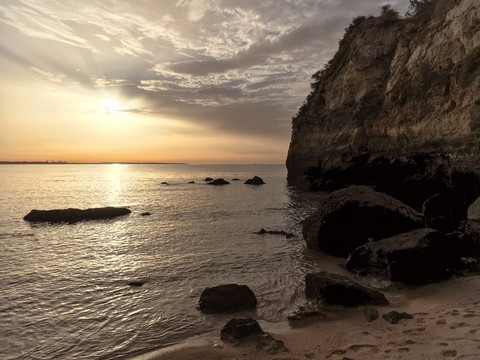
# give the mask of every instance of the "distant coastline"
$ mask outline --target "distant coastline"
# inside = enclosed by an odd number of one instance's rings
[[[30,164],[35,165],[39,164],[43,165],[103,165],[124,164],[148,164],[171,165],[187,165],[187,163],[183,163],[161,162],[77,162],[55,161],[0,161],[0,165],[13,165],[22,164],[28,165]]]

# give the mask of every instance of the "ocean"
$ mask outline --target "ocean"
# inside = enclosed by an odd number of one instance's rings
[[[258,300],[257,310],[246,315],[270,322],[284,321],[289,313],[304,302],[304,277],[307,272],[331,266],[307,249],[301,235],[301,221],[315,208],[316,202],[312,196],[287,187],[285,165],[190,165],[118,164],[100,165],[61,164],[55,165],[0,165],[0,321],[0,359],[123,359],[180,342],[194,336],[218,331],[232,315],[207,315],[195,309],[201,292],[206,287],[229,283],[246,284],[255,292]],[[22,218],[33,209],[86,208],[123,205],[133,211],[130,215],[111,220],[61,224],[29,223]],[[207,177],[220,178],[230,181],[228,186],[210,186],[203,180]],[[245,185],[243,181],[255,175],[262,177],[267,184],[259,186]],[[262,228],[294,233],[295,237],[256,233]],[[145,284],[139,288],[127,284],[132,281],[141,281]],[[142,212],[150,212],[151,216],[142,216]]]

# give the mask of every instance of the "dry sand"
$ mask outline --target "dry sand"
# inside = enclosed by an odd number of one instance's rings
[[[392,305],[377,307],[380,315],[393,310],[411,313],[414,319],[402,319],[396,324],[390,324],[381,318],[369,323],[365,321],[362,307],[333,312],[330,320],[312,320],[300,328],[290,328],[287,323],[273,324],[260,322],[263,329],[284,342],[289,351],[274,355],[268,355],[248,346],[233,347],[223,344],[217,335],[195,340],[183,345],[165,349],[137,358],[144,360],[215,360],[223,359],[240,360],[261,359],[292,360],[319,359],[339,360],[384,359],[480,359],[480,274],[451,280],[437,284],[429,285],[413,289],[402,289],[400,295],[397,291],[389,295]]]

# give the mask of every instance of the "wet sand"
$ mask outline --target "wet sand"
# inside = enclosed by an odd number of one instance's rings
[[[377,307],[381,317],[369,323],[365,320],[362,307],[336,311],[331,314],[329,320],[310,320],[301,327],[291,328],[287,322],[274,324],[259,322],[263,329],[284,342],[289,351],[270,356],[250,346],[231,347],[221,342],[219,334],[192,340],[187,343],[142,356],[136,359],[149,360],[213,360],[221,359],[242,360],[265,359],[288,360],[321,359],[335,360],[410,359],[480,359],[480,274],[455,279],[436,284],[413,288],[405,288],[387,295],[392,304]],[[388,324],[381,315],[393,310],[413,314],[413,319],[402,319],[396,324]]]

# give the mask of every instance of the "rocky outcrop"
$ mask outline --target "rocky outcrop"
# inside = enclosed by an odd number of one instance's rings
[[[210,182],[208,182],[208,185],[218,185],[216,186],[222,185],[226,185],[230,183],[222,178],[218,178],[220,179],[216,179]]]
[[[199,310],[206,313],[231,313],[255,308],[257,304],[257,300],[252,290],[247,285],[228,284],[207,288],[205,288],[201,294],[198,305]]]
[[[350,186],[350,187],[333,192],[322,200],[319,209],[304,221],[303,228],[303,234],[309,248],[323,251],[331,255],[342,257],[347,257],[349,253],[367,242],[378,240],[400,233],[423,227],[423,216],[408,206],[385,194],[377,192],[366,186]]]
[[[265,184],[264,180],[261,177],[255,176],[254,177],[245,181],[245,184],[252,185],[260,185]]]
[[[340,305],[348,307],[368,304],[377,305],[384,305],[390,303],[382,293],[372,288],[367,287],[360,284],[347,277],[323,271],[323,272],[307,274],[305,278],[305,291],[307,299],[312,299],[319,300],[328,305]]]
[[[324,69],[315,74],[311,93],[293,120],[291,141],[287,159],[288,179],[291,184],[322,190],[346,186],[339,183],[373,185],[410,205],[420,208],[424,201],[449,186],[449,174],[452,168],[463,170],[464,165],[478,173],[480,113],[480,5],[477,0],[434,0],[413,16],[402,19],[388,11],[378,17],[357,17],[347,30],[336,55]],[[415,199],[416,205],[395,194],[400,191],[407,197],[412,194],[418,180],[424,178],[420,186],[423,199]],[[360,176],[333,176],[343,171]],[[370,164],[380,163],[386,172]]]
[[[73,208],[49,210],[31,210],[31,212],[24,217],[24,220],[31,222],[68,223],[74,223],[89,220],[97,220],[110,219],[132,213],[128,208],[105,207],[103,208],[93,208],[82,210]]]
[[[363,275],[373,275],[378,278],[383,278],[406,284],[414,285],[430,283],[445,279],[468,269],[472,264],[465,259],[471,258],[474,263],[480,254],[480,244],[475,235],[467,230],[446,234],[440,232],[436,230],[425,228],[398,235],[375,242],[369,243],[358,248],[351,253],[347,260],[346,266],[348,270]]]

